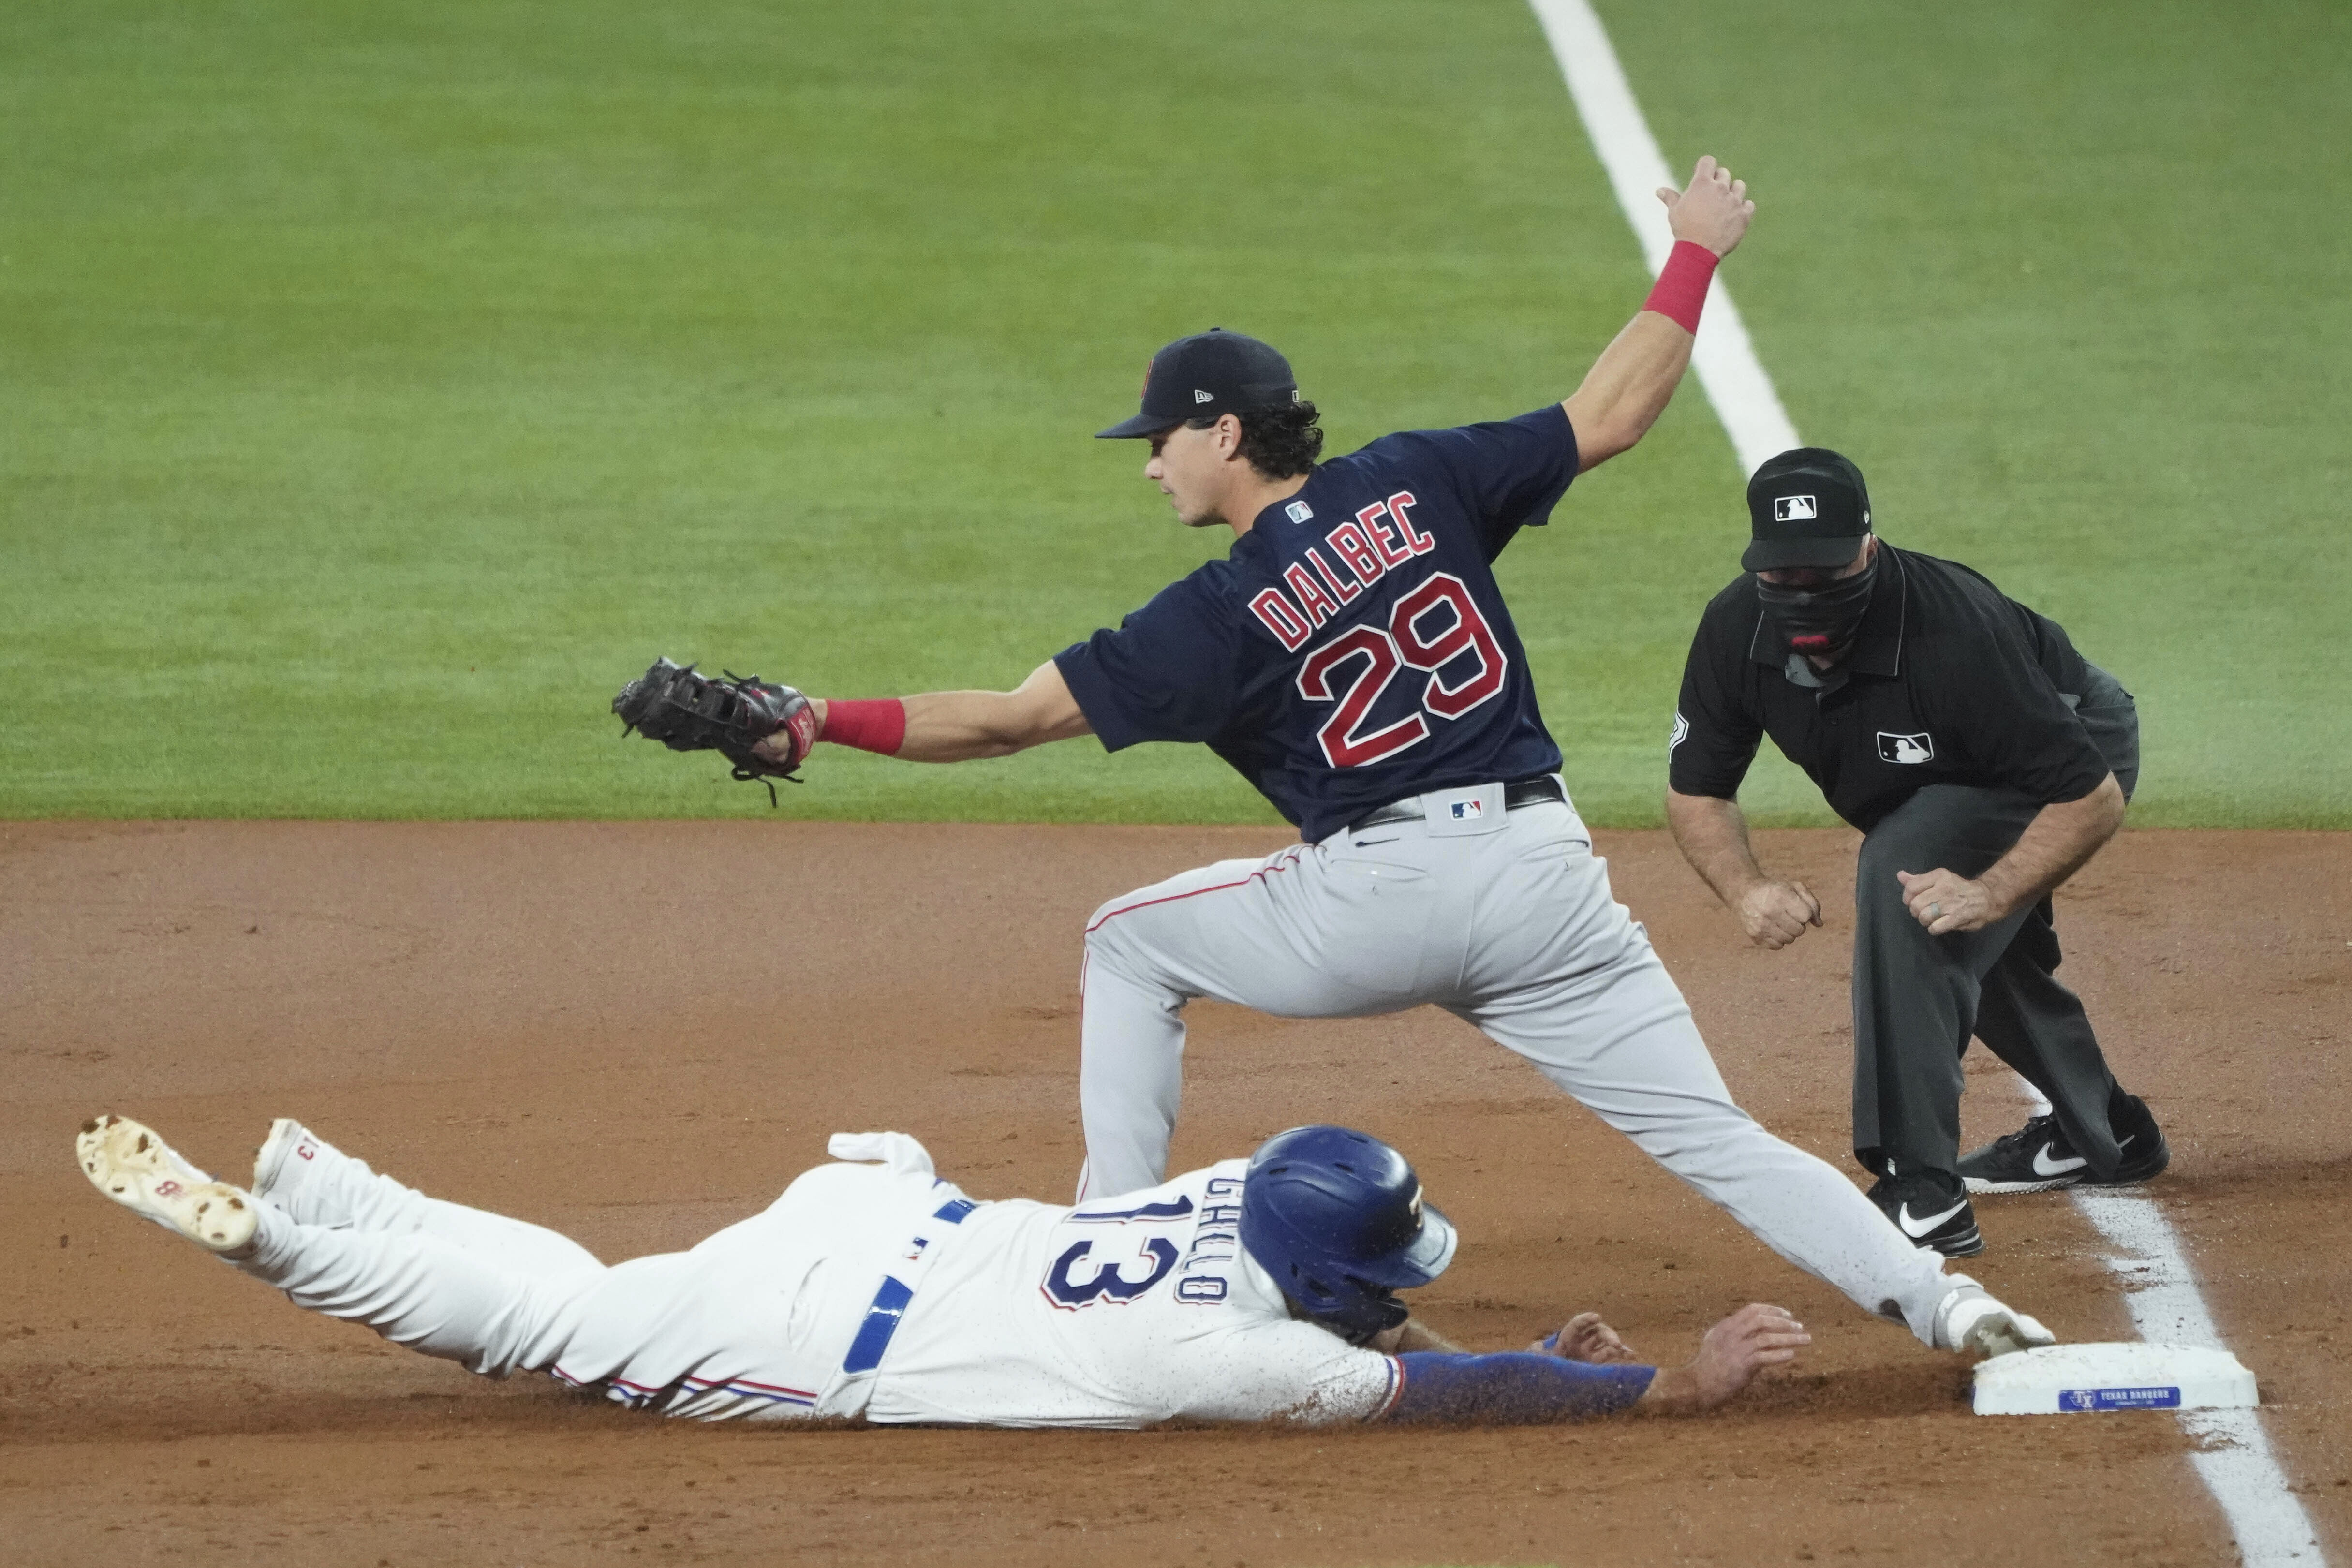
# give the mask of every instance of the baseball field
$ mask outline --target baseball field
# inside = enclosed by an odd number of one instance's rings
[[[904,1127],[975,1195],[1065,1199],[1076,1164],[1077,934],[1096,904],[1188,866],[1286,843],[1275,813],[1202,748],[1068,743],[947,769],[825,747],[777,809],[712,761],[618,738],[611,694],[659,653],[845,696],[1005,686],[1225,545],[1173,525],[1132,444],[1097,443],[1160,342],[1218,323],[1281,343],[1341,451],[1387,430],[1507,416],[1561,396],[1642,298],[1644,268],[1535,16],[1520,0],[623,5],[604,0],[152,6],[89,0],[0,15],[0,1048],[14,1090],[0,1100],[0,1538],[28,1563],[1162,1562],[1254,1563],[2240,1562],[2242,1542],[2172,1417],[1975,1418],[1962,1370],[1794,1271],[1533,1073],[1442,1013],[1309,1024],[1198,1005],[1173,1169],[1231,1155],[1297,1121],[1361,1124],[1409,1151],[1466,1240],[1424,1315],[1476,1348],[1516,1346],[1589,1306],[1666,1359],[1742,1300],[1781,1301],[1812,1327],[1813,1351],[1729,1414],[1547,1430],[1031,1434],[667,1426],[532,1379],[495,1384],[312,1317],[100,1201],[70,1163],[72,1130],[100,1110],[149,1120],[226,1175],[282,1113],[430,1190],[562,1226],[608,1259],[680,1247],[762,1205],[842,1128]],[[2347,1000],[2352,970],[2352,721],[2347,721],[2352,316],[2352,18],[2336,4],[1624,5],[1598,7],[1670,163],[1716,153],[1753,184],[1757,226],[1722,274],[1798,428],[1862,463],[1887,540],[1968,563],[2050,616],[2138,696],[2147,757],[2128,829],[2058,897],[2069,965],[2117,1069],[2165,1120],[2175,1163],[2153,1186],[2227,1342],[2262,1379],[2268,1441],[2325,1558],[2352,1554]],[[1674,691],[1699,606],[1738,571],[1744,475],[1696,384],[1638,449],[1590,476],[1499,567],[1576,799],[1743,1100],[1772,1130],[1847,1168],[1852,833],[1769,747],[1744,795],[1770,863],[1826,889],[1825,931],[1783,954],[1753,951],[1657,830]],[[1990,1250],[1970,1268],[2073,1340],[2133,1338],[2126,1290],[2084,1214],[2052,1193],[1979,1205]],[[2016,1081],[1976,1051],[1964,1110],[1971,1142],[2016,1124]]]

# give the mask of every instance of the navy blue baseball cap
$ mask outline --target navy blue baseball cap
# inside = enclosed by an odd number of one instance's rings
[[[1139,413],[1097,434],[1097,438],[1150,437],[1192,418],[1260,411],[1292,405],[1300,401],[1296,378],[1286,359],[1268,344],[1247,335],[1216,328],[1177,340],[1162,348],[1152,357],[1142,391]]]
[[[1872,528],[1868,493],[1860,469],[1845,457],[1830,449],[1805,447],[1781,452],[1760,466],[1749,481],[1747,497],[1751,515],[1751,542],[1742,557],[1742,567],[1749,572],[1804,568],[1827,569],[1845,566],[1854,560]]]

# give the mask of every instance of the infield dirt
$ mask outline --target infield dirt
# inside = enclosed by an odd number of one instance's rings
[[[1075,1174],[1077,931],[1098,901],[1194,863],[1275,848],[1265,830],[745,824],[0,824],[0,1051],[11,1089],[1,1108],[0,1535],[10,1561],[403,1564],[587,1561],[1323,1563],[1755,1562],[2220,1563],[2237,1555],[2168,1416],[1977,1419],[1965,1409],[1965,1372],[1791,1269],[1510,1056],[1440,1013],[1309,1024],[1198,1005],[1174,1169],[1244,1152],[1271,1131],[1312,1119],[1362,1124],[1404,1147],[1465,1237],[1458,1262],[1417,1304],[1434,1325],[1477,1348],[1514,1347],[1591,1306],[1648,1354],[1686,1357],[1706,1322],[1750,1298],[1788,1304],[1817,1336],[1802,1364],[1721,1416],[1517,1431],[1032,1433],[699,1427],[635,1415],[533,1378],[495,1384],[308,1314],[98,1197],[69,1158],[79,1121],[110,1109],[152,1121],[199,1162],[239,1179],[271,1115],[289,1113],[426,1191],[561,1226],[609,1259],[683,1246],[768,1202],[841,1128],[908,1130],[975,1195],[1061,1197]],[[2060,897],[2068,978],[2086,995],[2119,1073],[2164,1119],[2176,1159],[2154,1192],[2182,1235],[2225,1338],[2260,1377],[2280,1458],[2327,1543],[2352,1542],[2347,1321],[2352,836],[2131,833]],[[1853,834],[1768,834],[1764,853],[1823,891],[1829,927],[1780,955],[1749,950],[1660,835],[1602,833],[1619,895],[1650,926],[1741,1100],[1774,1130],[1844,1167]],[[1990,1250],[1969,1268],[2070,1339],[2131,1337],[2098,1242],[2062,1194],[1980,1204]],[[1978,1049],[1964,1113],[1970,1142],[2010,1130],[2022,1112],[2012,1079]]]

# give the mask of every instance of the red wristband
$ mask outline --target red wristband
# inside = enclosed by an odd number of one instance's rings
[[[1666,316],[1696,334],[1711,279],[1719,259],[1714,252],[1697,242],[1677,241],[1643,308]]]
[[[823,741],[885,754],[896,754],[903,743],[906,729],[906,712],[903,701],[898,699],[850,700],[832,700],[827,702],[824,725],[818,738]]]

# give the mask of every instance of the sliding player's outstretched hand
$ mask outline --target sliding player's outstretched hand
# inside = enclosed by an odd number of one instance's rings
[[[1755,203],[1748,197],[1746,185],[1709,155],[1699,158],[1686,189],[1680,192],[1663,186],[1655,193],[1669,209],[1669,225],[1675,238],[1702,244],[1720,258],[1727,256],[1740,243],[1755,213]]]
[[[1764,1368],[1791,1362],[1801,1348],[1811,1343],[1810,1336],[1786,1309],[1755,1302],[1712,1326],[1705,1336],[1699,1352],[1687,1369],[1696,1382],[1695,1394],[1702,1409],[1718,1405],[1739,1394]]]
[[[1528,1347],[1530,1351],[1576,1362],[1597,1364],[1638,1363],[1641,1359],[1596,1312],[1586,1312],[1576,1315],[1556,1333]]]

